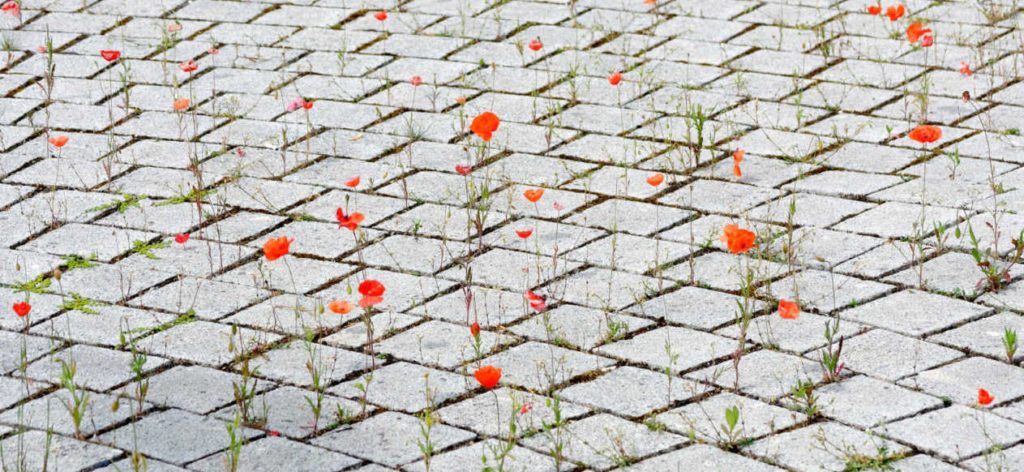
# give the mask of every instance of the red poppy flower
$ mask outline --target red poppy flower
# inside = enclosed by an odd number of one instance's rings
[[[60,148],[64,147],[67,143],[69,141],[69,137],[65,135],[59,135],[49,138],[48,142],[55,147]]]
[[[280,437],[281,435],[281,433],[279,431],[271,430],[269,433],[270,436],[275,437]]]
[[[781,318],[790,320],[798,318],[800,313],[800,308],[798,304],[792,301],[784,300],[780,299],[778,305],[778,311]]]
[[[460,165],[456,165],[455,167],[455,171],[461,175],[465,176],[469,175],[472,171],[472,169],[470,166]]]
[[[610,75],[608,79],[609,83],[613,86],[618,86],[622,79],[622,73],[617,71]]]
[[[24,301],[13,304],[12,308],[15,314],[20,317],[24,317],[28,315],[32,308],[30,304]]]
[[[380,282],[373,279],[367,279],[360,283],[358,287],[358,292],[364,296],[382,296],[385,292],[385,286]]]
[[[994,401],[995,397],[989,393],[985,388],[979,388],[978,393],[978,400],[977,400],[980,405],[989,405]]]
[[[121,56],[121,52],[117,50],[101,50],[100,53],[101,57],[108,62],[112,62],[116,60]]]
[[[740,165],[743,160],[745,156],[745,150],[739,149],[734,152],[733,157],[733,173],[736,178],[742,177],[742,171]]]
[[[470,126],[470,130],[485,141],[490,141],[492,137],[492,133],[496,131],[500,125],[500,120],[497,115],[491,112],[485,112],[475,117]]]
[[[908,137],[913,140],[920,143],[931,143],[936,141],[941,138],[942,134],[941,129],[935,126],[927,125],[922,125],[917,127],[908,134]]]
[[[476,322],[474,322],[470,327],[470,331],[471,335],[475,338],[479,336],[480,330],[480,325]]]
[[[190,233],[181,233],[175,235],[175,242],[179,244],[184,244],[188,241],[190,237]]]
[[[374,14],[374,18],[379,21],[384,21],[388,18],[388,14],[386,11],[380,10],[382,11],[379,11]]]
[[[656,173],[656,174],[649,176],[646,180],[647,183],[653,187],[657,187],[664,182],[665,176],[660,173]]]
[[[727,224],[724,229],[724,234],[721,240],[726,243],[729,251],[734,254],[738,254],[746,252],[755,246],[756,235],[752,232],[741,228],[734,224]]]
[[[968,77],[973,75],[973,72],[970,67],[966,62],[962,62],[961,64],[962,66],[959,70],[962,76]]]
[[[245,157],[246,153],[246,151],[242,148],[240,147],[235,149],[235,154],[239,157]]]
[[[530,189],[526,190],[523,194],[526,199],[527,200],[533,203],[536,203],[542,197],[544,193],[544,189],[540,188],[535,189]]]
[[[186,61],[179,64],[179,68],[184,72],[189,73],[196,71],[198,68],[198,66],[194,60],[190,59]]]
[[[342,300],[334,300],[328,304],[328,309],[332,312],[336,314],[342,315],[346,314],[350,312],[354,309],[355,305],[348,301]]]
[[[302,104],[302,108],[306,110],[308,110],[312,109],[313,105],[313,101],[311,100],[304,100]]]
[[[540,38],[535,38],[528,43],[528,47],[533,51],[538,51],[543,48],[543,43],[538,39]]]
[[[183,29],[183,25],[180,23],[176,22],[167,26],[167,31],[171,33],[179,32]]]
[[[356,176],[343,183],[346,187],[353,188],[357,187],[360,183],[360,176]]]
[[[880,5],[869,5],[867,8],[867,13],[874,16],[874,15],[878,15],[880,14],[882,9]]]
[[[273,261],[289,253],[289,247],[292,241],[294,240],[284,236],[276,238],[273,238],[269,240],[264,244],[263,249],[264,254],[268,261]]]
[[[927,48],[933,46],[934,42],[934,37],[931,35],[925,35],[921,40],[921,46],[925,48]]]
[[[416,86],[418,86],[422,84],[422,78],[418,75],[414,75],[410,80],[411,85]]]
[[[903,4],[899,4],[894,6],[889,6],[886,10],[886,14],[890,20],[894,22],[901,18],[905,13],[905,8]]]
[[[20,18],[21,14],[21,8],[19,3],[13,0],[9,0],[3,4],[0,8],[4,12]]]
[[[502,373],[501,369],[490,365],[486,365],[478,369],[474,374],[474,376],[479,383],[486,389],[492,389],[497,385],[501,377]]]
[[[923,35],[924,36],[928,33],[932,32],[932,29],[924,28],[922,24],[915,22],[908,26],[906,31],[907,37],[910,43],[917,43]]]
[[[546,301],[544,297],[535,293],[531,291],[526,291],[524,296],[528,301],[531,308],[539,312],[544,310],[546,307]]]
[[[526,239],[530,237],[533,233],[533,229],[531,228],[532,229],[520,230],[516,230],[515,232],[518,237],[522,239]]]
[[[207,52],[211,55],[218,55],[220,51],[216,48],[214,47],[210,47]]]
[[[349,215],[344,214],[344,209],[338,208],[336,212],[336,217],[339,223],[339,227],[347,228],[351,231],[355,231],[364,219],[364,215],[358,212],[354,212]]]
[[[188,109],[190,105],[190,100],[187,98],[180,98],[175,100],[174,100],[172,105],[174,110],[179,112]]]

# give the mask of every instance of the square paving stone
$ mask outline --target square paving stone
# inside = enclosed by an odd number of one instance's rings
[[[669,378],[665,374],[629,366],[622,366],[615,369],[595,379],[575,384],[560,391],[560,395],[567,400],[598,409],[628,417],[640,417],[654,410],[663,408],[676,402],[688,400],[704,393],[706,387],[687,379]]]
[[[1024,439],[1024,425],[1007,420],[987,412],[957,405],[934,411],[885,426],[882,430],[886,435],[947,459],[958,460],[978,454],[994,447],[1002,447]]]
[[[579,352],[548,344],[529,341],[479,361],[483,365],[492,365],[502,370],[502,383],[521,386],[537,391],[544,391],[565,383],[581,375],[611,366],[616,362],[607,358]]]
[[[559,398],[545,397],[531,393],[518,391],[505,387],[500,387],[437,410],[437,415],[443,422],[467,429],[483,435],[508,437],[510,420],[514,417],[518,436],[528,435],[554,425],[559,421],[565,421],[582,416],[590,412],[588,408]]]
[[[716,335],[681,327],[662,327],[630,338],[600,347],[595,352],[646,365],[659,370],[667,369],[676,373],[696,367],[730,355],[738,346],[737,341]]]
[[[395,410],[399,410],[408,413],[415,413],[431,406],[439,405],[476,387],[475,380],[445,371],[427,368],[404,362],[396,362],[373,371],[366,399],[371,403]],[[357,388],[357,384],[365,385],[367,381],[364,376],[358,379],[343,383],[330,389],[331,393],[352,399],[362,399],[363,392]]]
[[[824,416],[849,424],[863,428],[867,428],[909,417],[919,412],[941,406],[943,402],[938,398],[923,394],[892,384],[865,376],[858,376],[830,384],[815,390]]]
[[[137,450],[150,457],[177,464],[183,464],[206,456],[228,447],[230,442],[226,429],[226,422],[177,410],[168,410],[147,416],[131,425],[128,425],[102,435],[97,439],[101,442],[114,445],[127,450]],[[259,432],[243,427],[239,432],[243,437],[251,438]]]
[[[874,329],[866,333],[847,338],[844,343],[842,359],[849,369],[887,380],[895,380],[962,357],[961,352],[932,343],[879,329]],[[821,354],[815,353],[811,358],[819,358]]]
[[[843,470],[856,459],[866,456],[873,458],[879,457],[882,452],[888,455],[897,455],[908,451],[906,447],[873,434],[866,433],[834,422],[826,422],[811,425],[792,431],[762,439],[750,446],[749,452],[777,464],[800,470]]]
[[[734,407],[739,410],[739,418],[737,430],[739,442],[764,436],[771,433],[789,428],[806,420],[806,416],[801,413],[730,393],[722,393],[660,414],[654,419],[664,424],[671,431],[688,436],[692,434],[705,440],[722,444],[728,444],[729,438],[722,428],[726,426],[726,410]]]
[[[964,405],[974,405],[977,401],[978,388],[986,388],[995,399],[992,405],[1001,405],[1024,395],[1024,379],[1020,367],[981,357],[972,357],[920,373],[915,376],[902,380],[900,384]]]
[[[916,336],[931,333],[973,319],[980,318],[992,311],[988,308],[964,301],[911,289],[896,293],[844,311],[839,315],[844,318],[892,330],[901,333]]]
[[[615,468],[624,462],[632,462],[650,455],[687,442],[687,438],[662,431],[654,431],[641,424],[635,423],[607,414],[600,414],[569,423],[566,427],[567,437],[563,453],[568,459],[586,464],[596,470],[606,470]],[[524,440],[526,446],[549,452],[553,446],[550,438],[545,435],[537,435]]]
[[[422,456],[416,441],[421,440],[420,433],[421,421],[415,417],[395,412],[385,412],[351,426],[347,426],[314,439],[312,444],[393,467],[415,461]],[[474,438],[472,433],[442,424],[434,426],[431,431],[431,440],[436,450],[441,450],[450,446]]]

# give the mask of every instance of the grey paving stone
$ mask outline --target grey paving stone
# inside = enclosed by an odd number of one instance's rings
[[[958,405],[947,407],[885,426],[883,431],[887,435],[948,459],[957,460],[975,455],[993,447],[999,447],[1019,441],[1024,435],[1024,429],[1021,425],[985,412]],[[956,428],[957,434],[943,434],[951,428]]]
[[[5,467],[12,468],[23,466],[30,469],[39,470],[49,466],[55,469],[68,470],[72,469],[77,470],[90,468],[104,464],[118,457],[122,452],[116,449],[83,441],[73,439],[58,435],[50,435],[41,431],[27,431],[21,434],[5,438],[0,444],[7,451],[24,451],[24,453],[15,452],[10,456],[5,456],[2,461]]]
[[[802,358],[772,351],[763,350],[745,354],[740,360],[739,369],[739,384],[736,383],[736,371],[731,360],[687,374],[688,378],[721,386],[734,388],[738,386],[739,390],[766,400],[774,400],[791,393],[793,387],[799,382],[817,382],[824,375],[819,364]]]
[[[252,400],[252,419],[271,432],[271,438],[275,433],[291,438],[302,439],[311,437],[314,433],[314,415],[309,402],[317,402],[316,392],[289,386],[285,386],[255,396]],[[325,394],[321,400],[321,410],[317,425],[320,432],[342,423],[352,421],[360,416],[373,413],[376,409],[368,405],[364,411],[360,403]],[[240,408],[236,403],[217,412],[213,415],[227,422],[233,421]]]
[[[511,328],[513,333],[538,341],[566,344],[585,350],[592,349],[598,345],[610,342],[627,335],[631,332],[653,324],[651,321],[617,313],[612,313],[571,305],[561,305],[542,314],[535,315]]]
[[[517,429],[516,436],[523,436],[549,428],[561,422],[582,416],[589,412],[589,408],[555,397],[546,397],[530,393],[513,390],[506,387],[500,387],[438,410],[437,415],[446,423],[487,435],[508,437],[510,423],[514,421]]]
[[[696,467],[702,470],[721,472],[726,472],[734,470],[743,470],[755,472],[763,472],[783,470],[773,466],[753,460],[741,455],[724,451],[715,447],[703,444],[697,444],[688,447],[639,462],[628,469],[640,472],[667,470],[689,467]]]
[[[843,311],[841,317],[893,330],[907,335],[921,335],[941,330],[968,320],[979,318],[990,312],[987,308],[967,302],[911,289],[902,291],[874,301]],[[894,313],[899,313],[899,316],[890,316]]]
[[[801,413],[729,393],[721,393],[714,396],[659,414],[655,419],[665,425],[669,430],[688,436],[693,435],[712,443],[728,447],[733,442],[741,442],[764,436],[771,433],[787,429],[806,420],[806,416]],[[731,440],[727,431],[726,411],[731,408],[737,408],[740,414],[735,435]]]
[[[630,417],[640,417],[654,410],[663,408],[676,402],[687,400],[705,392],[702,385],[683,379],[672,379],[664,374],[628,366],[622,366],[614,369],[595,379],[573,385],[560,391],[560,395],[568,400],[598,409]]]
[[[568,459],[584,463],[596,470],[605,470],[612,469],[624,462],[631,462],[649,455],[687,442],[686,438],[674,434],[661,431],[653,431],[644,426],[607,414],[601,414],[569,423],[566,427],[568,438],[564,446],[564,454]],[[525,444],[549,452],[553,446],[552,440],[542,435],[526,439]]]
[[[529,341],[481,360],[481,365],[492,365],[502,370],[502,382],[527,388],[537,391],[545,391],[583,375],[613,365],[614,361],[605,357],[583,353],[544,343]]]
[[[168,410],[150,415],[131,425],[125,426],[100,436],[99,441],[130,450],[136,445],[143,454],[171,463],[180,464],[204,457],[228,447],[230,440],[222,421],[177,410]],[[239,433],[242,437],[250,438],[256,435],[256,431],[242,427]]]
[[[972,357],[926,371],[901,381],[902,384],[954,402],[966,405],[973,405],[977,403],[979,388],[986,388],[995,399],[993,405],[1003,404],[1021,395],[1024,390],[1024,380],[1015,375],[1018,371],[1014,366],[982,357]]]
[[[802,470],[840,470],[859,457],[878,457],[884,454],[895,455],[908,451],[906,447],[870,433],[865,433],[841,424],[832,422],[825,422],[806,426],[802,428],[760,440],[754,443],[748,450],[753,454],[778,464]]]
[[[849,369],[889,380],[895,380],[962,357],[961,352],[935,344],[879,329],[874,329],[866,333],[845,339],[843,359]]]
[[[131,353],[81,344],[56,352],[29,365],[25,375],[31,379],[40,380],[58,384],[64,377],[64,369],[74,370],[74,383],[80,387],[103,391],[133,379],[134,375],[131,369],[133,358]],[[150,372],[168,363],[167,359],[155,356],[146,356],[145,362],[140,366],[143,372]]]
[[[678,373],[729,355],[738,347],[736,341],[723,337],[683,327],[663,327],[620,341],[600,347],[596,351],[602,354],[644,364],[658,370],[666,369]]]
[[[366,400],[374,404],[408,413],[416,413],[426,408],[435,407],[476,387],[475,380],[441,370],[426,368],[406,362],[398,362],[378,369],[372,373],[372,378],[369,382],[370,388],[366,389]],[[360,386],[365,388],[367,381],[365,376],[341,384],[331,388],[330,392],[347,398],[359,400],[364,396]]]
[[[394,412],[385,412],[351,426],[341,428],[326,434],[312,441],[316,445],[350,455],[367,459],[393,467],[408,463],[420,458],[420,452],[416,442],[419,437],[419,420],[412,416]],[[431,431],[431,439],[436,449],[442,449],[457,443],[473,438],[473,434],[460,429],[444,425],[435,425]]]
[[[938,334],[928,339],[934,342],[940,342],[976,353],[982,354],[998,358],[1006,358],[1008,354],[1004,341],[1007,331],[1024,332],[1024,320],[1018,315],[1007,312],[1003,312],[993,316],[967,324],[958,328]],[[1021,356],[1015,353],[1012,358],[1013,362],[1018,362]]]
[[[822,414],[838,421],[864,428],[869,428],[882,424],[891,423],[899,419],[909,417],[919,412],[942,406],[942,400],[865,376],[857,376],[824,386],[816,391],[822,408]]]

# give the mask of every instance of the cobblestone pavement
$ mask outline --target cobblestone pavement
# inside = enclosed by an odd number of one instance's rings
[[[0,457],[4,471],[294,471],[633,470],[637,471],[1024,470],[1024,350],[1017,351],[1017,333],[1024,333],[1024,137],[1024,12],[1016,0],[939,1],[807,0],[16,0],[3,2],[0,110]]]

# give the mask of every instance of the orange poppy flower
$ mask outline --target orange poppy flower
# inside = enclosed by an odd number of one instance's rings
[[[868,5],[867,10],[868,14],[873,15],[878,15],[880,14],[882,9],[880,5]]]
[[[475,117],[471,124],[470,130],[485,141],[490,141],[493,133],[497,130],[500,124],[500,120],[497,115],[491,112],[485,112]]]
[[[656,174],[649,176],[646,180],[647,183],[653,187],[658,187],[664,181],[665,177],[662,173],[656,173]]]
[[[49,138],[48,142],[55,147],[60,148],[64,147],[67,143],[69,141],[69,137],[65,135],[52,136],[54,137]]]
[[[609,83],[613,86],[618,86],[622,79],[622,73],[617,71],[610,75],[608,79]]]
[[[538,51],[543,48],[543,43],[538,39],[540,38],[535,38],[529,42],[528,47],[533,51]]]
[[[526,190],[523,194],[526,199],[527,200],[533,203],[536,203],[542,197],[544,193],[544,189],[539,188],[537,189],[530,189]]]
[[[995,397],[989,393],[985,388],[979,388],[978,393],[978,403],[983,406],[991,404],[994,401]]]
[[[19,317],[24,317],[28,315],[31,310],[31,306],[28,302],[22,301],[23,302],[14,303],[12,307],[15,314]]]
[[[906,11],[904,5],[899,4],[894,6],[889,6],[886,10],[886,14],[893,23],[903,16],[904,16]]]
[[[921,46],[925,48],[931,47],[934,43],[934,38],[933,36],[929,34],[930,35],[925,35],[921,40]]]
[[[384,21],[388,18],[388,14],[386,11],[380,10],[382,11],[379,11],[374,14],[374,18],[379,21]]]
[[[336,314],[342,315],[346,314],[350,312],[354,309],[355,305],[348,301],[342,300],[335,300],[329,303],[328,307],[330,311]]]
[[[970,67],[966,62],[962,62],[961,64],[962,66],[959,70],[962,76],[968,77],[973,75],[973,72]]]
[[[479,334],[481,329],[479,324],[475,321],[470,327],[470,331],[471,335],[475,338],[480,335]]]
[[[190,104],[190,100],[187,98],[180,98],[173,101],[173,109],[180,112],[189,108]]]
[[[347,228],[351,231],[355,231],[364,219],[364,215],[358,212],[354,212],[349,215],[344,214],[344,209],[338,208],[336,212],[336,217],[339,223],[339,227]]]
[[[414,75],[410,80],[411,86],[412,84],[415,88],[422,84],[422,80],[421,76],[417,75]]]
[[[528,301],[531,308],[539,312],[544,310],[546,307],[546,301],[545,297],[528,290],[524,296]]]
[[[478,369],[474,374],[474,376],[479,383],[486,389],[492,389],[498,384],[502,374],[502,369],[487,365]]]
[[[907,27],[906,31],[907,37],[910,43],[917,43],[921,38],[927,34],[932,32],[932,29],[924,28],[922,24],[916,22]]]
[[[360,182],[360,176],[356,176],[343,183],[345,186],[350,188],[354,188],[358,186]]]
[[[734,152],[733,157],[733,173],[736,178],[742,177],[742,171],[740,165],[743,160],[745,156],[745,150],[739,149]]]
[[[724,233],[721,240],[726,243],[729,251],[734,254],[739,254],[744,253],[757,245],[755,243],[756,237],[755,233],[741,228],[734,224],[727,224],[724,229]]]
[[[196,71],[198,67],[197,63],[194,60],[190,59],[186,61],[179,64],[179,68],[184,72],[189,73]]]
[[[293,240],[285,236],[274,238],[269,240],[264,244],[263,249],[264,254],[268,261],[273,261],[287,254],[288,254],[290,245]]]
[[[931,143],[936,141],[941,138],[942,134],[941,129],[935,126],[927,125],[922,125],[917,127],[908,134],[908,137],[913,140],[920,143]]]
[[[792,301],[784,300],[780,299],[778,305],[778,311],[781,318],[790,320],[798,318],[800,313],[800,308],[798,304]]]

